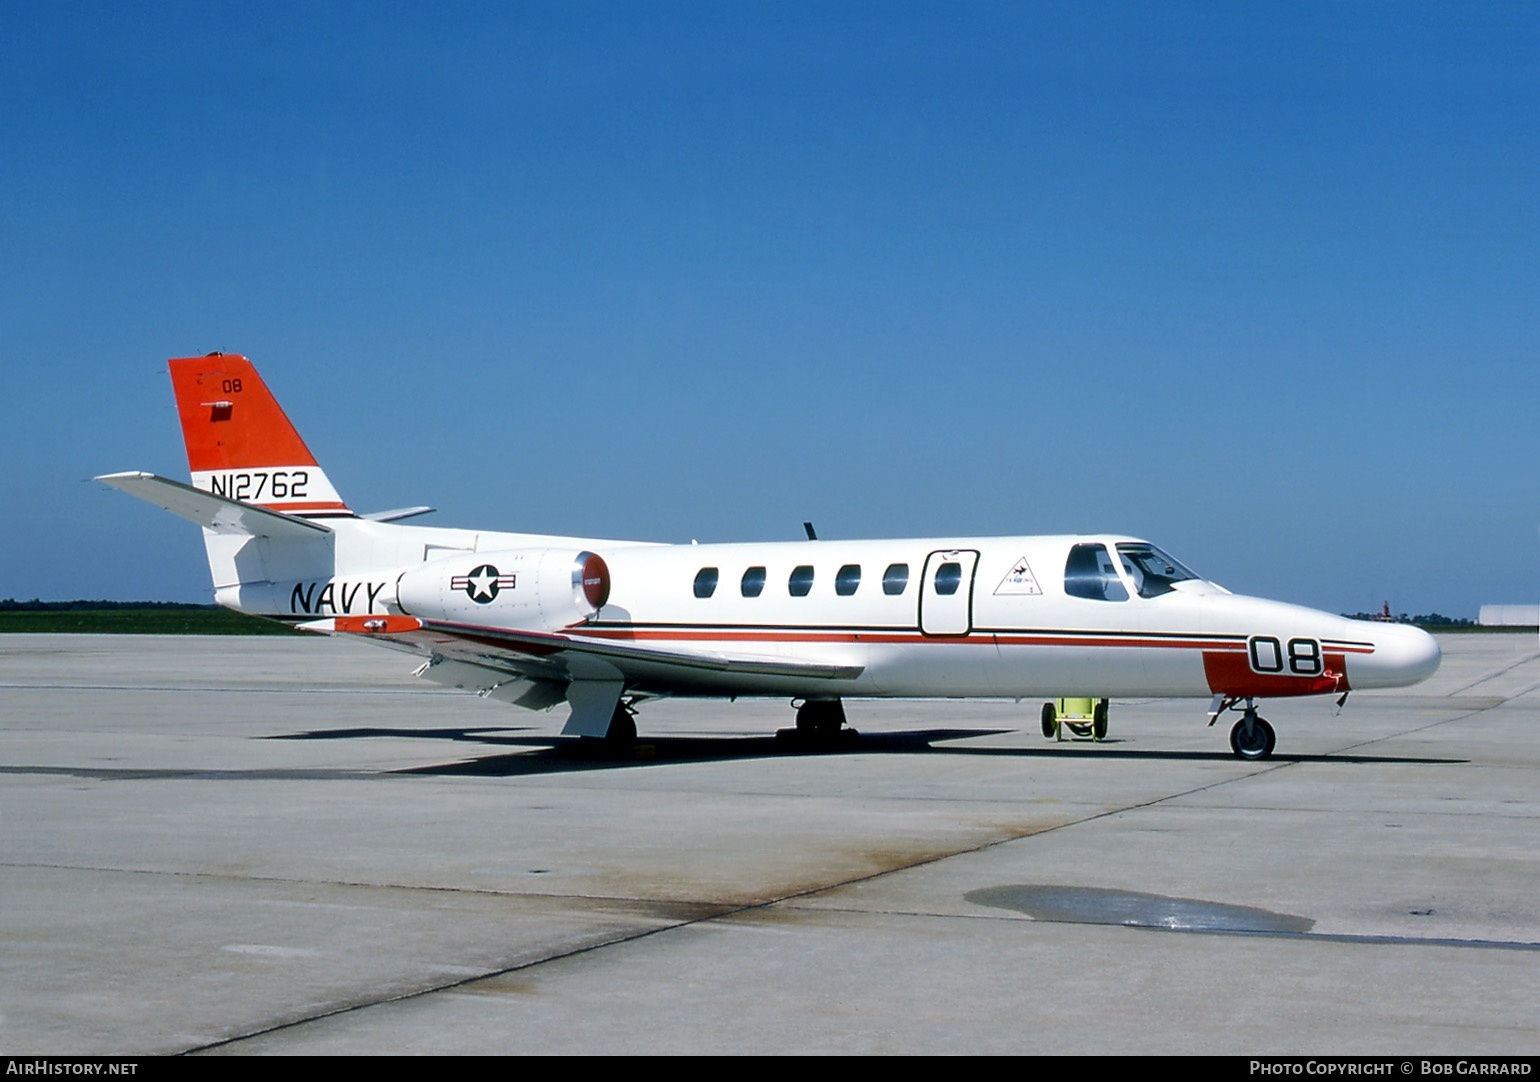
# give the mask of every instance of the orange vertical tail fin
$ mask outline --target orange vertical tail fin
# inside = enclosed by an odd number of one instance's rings
[[[249,359],[238,355],[212,354],[201,357],[171,359],[169,366],[194,487],[276,511],[310,517],[352,515]]]

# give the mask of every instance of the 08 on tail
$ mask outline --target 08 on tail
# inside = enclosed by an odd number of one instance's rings
[[[1435,672],[1441,657],[1435,640],[1415,627],[1356,621],[1289,604],[1235,595],[1202,578],[1148,541],[1117,535],[1031,536],[684,545],[403,525],[427,507],[360,515],[347,506],[251,363],[240,355],[212,354],[169,362],[192,484],[137,471],[97,478],[202,526],[216,600],[223,606],[321,632],[352,635],[421,655],[420,676],[534,710],[569,704],[565,734],[626,740],[635,733],[635,706],[661,696],[779,696],[796,701],[798,730],[826,736],[842,729],[846,697],[1210,697],[1209,723],[1227,709],[1241,713],[1231,732],[1231,748],[1242,758],[1266,758],[1276,738],[1254,705],[1260,697],[1319,695],[1414,684]]]

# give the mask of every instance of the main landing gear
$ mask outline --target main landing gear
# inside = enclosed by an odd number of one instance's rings
[[[604,760],[618,759],[627,760],[637,758],[639,754],[650,756],[651,746],[637,744],[636,710],[632,700],[621,698],[614,706],[603,735],[580,734],[577,745],[579,755],[585,758]]]
[[[637,737],[637,730],[635,718],[636,711],[632,703],[622,698],[615,706],[607,732],[603,739],[616,748],[624,748],[634,743]]]
[[[829,699],[803,700],[796,704],[796,730],[778,730],[777,739],[790,739],[807,746],[830,747],[853,745],[859,738],[859,732],[847,727],[842,699]]]
[[[1241,718],[1231,729],[1230,742],[1233,753],[1238,757],[1247,760],[1264,760],[1270,758],[1275,748],[1276,736],[1272,726],[1264,719],[1260,717],[1251,698],[1244,698],[1245,705]],[[1217,694],[1210,712],[1210,725],[1214,724],[1220,712],[1229,709],[1237,709],[1236,704],[1242,700],[1238,697],[1228,699]]]

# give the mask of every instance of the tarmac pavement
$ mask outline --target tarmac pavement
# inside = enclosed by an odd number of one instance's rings
[[[846,713],[863,738],[848,750],[808,753],[772,736],[793,719],[785,703],[657,701],[643,705],[635,755],[604,759],[558,736],[566,709],[534,714],[413,679],[406,655],[332,639],[0,635],[0,1053],[8,1055],[202,1053],[923,1053],[1534,1054],[1540,1045],[1540,641],[1521,633],[1442,636],[1444,666],[1429,683],[1399,692],[1354,693],[1340,715],[1328,699],[1265,701],[1279,747],[1269,762],[1237,761],[1200,700],[1113,701],[1107,742],[1045,742],[1035,702],[849,702]]]

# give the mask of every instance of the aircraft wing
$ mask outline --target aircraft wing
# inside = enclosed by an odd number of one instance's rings
[[[186,484],[145,472],[127,472],[98,476],[95,480],[130,494],[216,533],[259,537],[315,540],[333,532],[327,527],[315,522],[213,494]]]
[[[742,688],[744,677],[765,677],[767,689],[776,687],[778,677],[805,683],[851,681],[860,676],[865,667],[708,650],[683,650],[592,638],[575,629],[553,632],[494,628],[397,616],[332,617],[299,625],[304,629],[329,633],[355,633],[386,645],[405,645],[434,656],[534,680],[559,681],[624,681],[628,687],[664,694],[672,692],[707,692],[730,679],[732,687]]]

